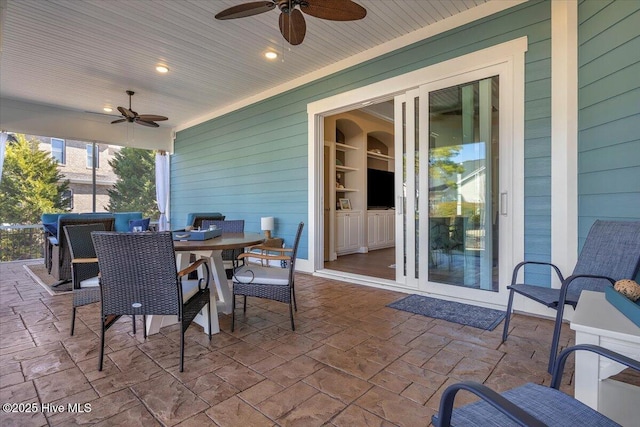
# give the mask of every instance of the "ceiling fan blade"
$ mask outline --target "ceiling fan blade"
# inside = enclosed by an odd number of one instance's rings
[[[363,19],[367,13],[366,9],[351,0],[307,0],[308,5],[301,4],[301,9],[304,13],[317,18],[335,21],[347,21]]]
[[[272,1],[261,1],[255,2],[247,3],[231,7],[222,11],[215,15],[215,19],[222,20],[241,18],[250,16],[266,12],[275,8],[276,4]]]
[[[111,124],[122,123],[122,122],[126,122],[128,120],[125,118],[121,119],[120,119],[112,121]]]
[[[280,13],[279,23],[280,31],[284,38],[292,45],[300,45],[304,39],[306,32],[306,24],[303,16],[299,9],[293,9],[290,14],[284,13]]]
[[[140,120],[149,121],[151,122],[168,120],[168,118],[164,116],[143,114],[136,117]]]
[[[133,120],[135,121],[134,122],[138,124],[150,127],[153,127],[156,128],[160,126],[156,123],[152,121],[142,120],[138,118],[137,118]]]
[[[117,107],[118,110],[124,117],[129,118],[133,118],[136,116],[135,112],[132,111],[123,107],[119,107],[121,106]]]

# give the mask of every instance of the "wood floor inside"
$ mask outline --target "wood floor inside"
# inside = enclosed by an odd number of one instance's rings
[[[391,280],[395,280],[395,247],[371,251],[367,253],[359,253],[340,256],[334,261],[324,262],[324,268],[334,270]]]

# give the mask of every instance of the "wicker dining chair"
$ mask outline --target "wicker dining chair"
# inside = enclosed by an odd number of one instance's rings
[[[557,311],[548,366],[550,374],[558,352],[559,340],[563,318],[564,306],[568,304],[575,308],[582,290],[587,290],[603,292],[607,286],[610,286],[620,279],[634,279],[640,270],[640,221],[609,221],[597,220],[590,229],[571,276],[564,278],[559,268],[552,263],[537,261],[525,261],[518,264],[513,271],[511,284],[507,287],[510,291],[502,338],[503,342],[507,340],[509,329],[509,324],[515,292]],[[530,283],[517,283],[518,271],[527,264],[551,266],[562,284],[560,289],[541,286]]]
[[[211,324],[209,279],[210,275],[209,268],[204,259],[200,259],[177,273],[174,247],[171,232],[135,233],[93,232],[92,236],[100,270],[100,284],[102,309],[101,318],[102,326],[99,370],[102,370],[106,330],[122,315],[176,315],[181,325],[180,354],[180,371],[183,372],[184,358],[184,339],[185,331],[200,311],[207,305],[207,316],[209,323],[209,339],[211,339]],[[185,278],[190,272],[195,271],[202,266],[206,270],[201,279],[189,281]]]
[[[435,427],[468,426],[498,427],[516,425],[531,427],[538,426],[618,426],[620,425],[585,404],[559,390],[566,359],[573,351],[588,351],[625,365],[634,370],[640,371],[640,362],[631,358],[599,346],[588,344],[581,344],[566,349],[560,353],[554,366],[552,379],[549,386],[528,383],[500,394],[482,384],[472,381],[466,381],[450,385],[442,394],[438,413],[432,417],[432,422]],[[459,391],[469,391],[481,399],[465,406],[453,408],[455,397]]]
[[[299,243],[304,225],[304,223],[300,221],[292,248],[273,248],[274,251],[279,251],[281,255],[274,255],[263,253],[248,252],[240,254],[239,259],[249,258],[256,258],[266,260],[287,261],[288,268],[272,267],[253,264],[245,264],[234,271],[233,280],[232,319],[231,331],[234,332],[235,322],[235,305],[236,295],[244,295],[244,301],[243,308],[246,313],[246,304],[248,296],[273,300],[289,304],[289,311],[292,330],[295,330],[293,310],[297,310],[294,281],[295,265]],[[290,255],[285,254],[290,251]]]
[[[92,224],[70,225],[63,228],[71,258],[71,269],[73,298],[72,305],[72,313],[70,331],[70,335],[74,336],[76,312],[77,307],[92,304],[100,301],[99,276],[98,278],[99,271],[98,262],[90,232],[97,231],[105,231],[104,224],[100,223]],[[136,319],[133,315],[133,333],[136,334]]]

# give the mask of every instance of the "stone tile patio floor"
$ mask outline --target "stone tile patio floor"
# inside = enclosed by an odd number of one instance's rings
[[[144,341],[141,318],[137,335],[132,335],[131,320],[122,318],[107,333],[104,371],[97,371],[99,347],[99,303],[79,308],[75,336],[69,336],[71,295],[51,296],[27,275],[23,266],[26,262],[0,263],[0,403],[50,403],[49,412],[0,413],[1,426],[143,425],[188,426],[427,426],[437,409],[441,393],[449,384],[463,380],[480,381],[499,391],[530,382],[549,384],[550,378],[546,370],[553,321],[515,314],[509,339],[504,345],[500,343],[502,324],[490,332],[384,307],[405,294],[300,274],[296,276],[297,313],[295,333],[290,330],[286,305],[250,298],[245,317],[240,309],[235,333],[230,333],[230,315],[219,315],[222,332],[209,341],[199,325],[192,325],[187,332],[184,373],[179,373],[179,328],[170,325]],[[573,360],[565,372],[562,390],[572,395]],[[572,343],[574,334],[565,324],[561,341],[563,347]],[[462,404],[473,400],[462,392],[457,398]],[[70,403],[91,411],[68,411]],[[54,412],[61,404],[64,412]]]

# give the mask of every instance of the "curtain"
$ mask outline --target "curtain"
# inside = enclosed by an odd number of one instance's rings
[[[6,148],[6,144],[8,137],[8,133],[4,131],[2,131],[0,135],[0,183],[1,181],[2,173],[5,154]]]
[[[160,151],[156,153],[155,169],[156,177],[156,195],[158,208],[160,212],[160,216],[158,222],[158,231],[164,231],[169,230],[168,202],[169,196],[169,173],[170,169],[169,160],[169,156],[165,151]]]

